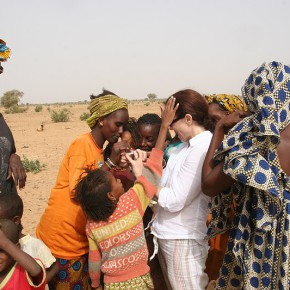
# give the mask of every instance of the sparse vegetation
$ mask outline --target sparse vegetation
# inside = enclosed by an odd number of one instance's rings
[[[71,112],[66,108],[63,109],[58,111],[53,110],[51,111],[50,112],[51,120],[54,122],[67,122],[69,121]]]
[[[43,108],[43,106],[41,105],[36,105],[35,108],[35,112],[41,112]]]
[[[82,121],[86,121],[86,118],[87,120],[90,116],[90,113],[88,112],[83,112],[80,116],[80,120]]]
[[[24,107],[16,105],[15,105],[11,107],[10,108],[5,110],[6,115],[7,114],[21,113],[28,112],[26,111],[30,108],[28,107]]]
[[[23,158],[22,163],[24,168],[26,172],[38,173],[43,169],[47,166],[46,165],[41,163],[40,162],[38,159],[34,160],[30,160],[25,156],[23,156]]]

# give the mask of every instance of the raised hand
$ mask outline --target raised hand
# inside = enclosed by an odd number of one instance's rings
[[[230,113],[218,121],[217,125],[216,126],[222,127],[226,134],[233,126],[234,126],[238,123],[248,115],[247,112],[245,112],[241,110],[237,110],[236,112]]]
[[[174,119],[176,112],[179,106],[179,104],[175,104],[176,99],[172,96],[168,99],[168,100],[166,104],[164,110],[161,106],[161,114],[162,124],[167,127],[169,127]]]

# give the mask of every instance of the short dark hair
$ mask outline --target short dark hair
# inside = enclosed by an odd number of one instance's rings
[[[162,121],[161,117],[154,113],[147,113],[138,118],[137,125],[144,125],[142,124],[151,125],[158,125],[160,126]]]
[[[0,219],[0,227],[1,229],[9,240],[15,244],[17,244],[19,241],[19,230],[17,225],[12,221],[8,219]]]
[[[6,219],[12,219],[16,216],[22,217],[23,213],[23,202],[21,198],[18,194],[12,193],[7,193],[3,194],[0,194],[0,207],[1,209],[4,213]]]
[[[109,178],[108,172],[98,169],[93,170],[86,168],[84,172],[76,186],[75,191],[75,197],[76,201],[80,204],[86,216],[90,219],[94,221],[107,221],[108,219],[113,213],[117,205],[113,201],[108,198],[108,193],[112,190]]]

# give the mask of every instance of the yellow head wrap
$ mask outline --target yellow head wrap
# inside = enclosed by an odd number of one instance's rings
[[[91,115],[86,121],[90,128],[93,128],[96,124],[99,118],[103,117],[107,115],[120,109],[128,109],[127,101],[115,95],[104,95],[106,96],[101,96],[91,100],[90,107],[90,111]]]
[[[247,106],[243,99],[242,98],[235,95],[219,94],[215,94],[206,96],[208,103],[209,104],[210,104],[214,102],[218,103],[223,109],[230,112],[235,112],[233,111],[240,110],[247,111]]]

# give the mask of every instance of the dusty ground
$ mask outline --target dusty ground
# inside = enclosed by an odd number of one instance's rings
[[[83,112],[87,112],[88,104],[68,104],[64,105],[55,105],[43,106],[42,112],[35,112],[35,106],[30,106],[26,113],[14,114],[4,114],[5,118],[13,133],[18,154],[22,159],[24,155],[30,160],[34,160],[38,159],[41,163],[46,165],[45,169],[38,173],[27,173],[27,181],[25,189],[21,190],[19,193],[23,200],[24,204],[24,212],[23,219],[24,233],[34,235],[36,226],[42,213],[46,206],[50,191],[55,182],[59,166],[66,151],[70,143],[79,135],[89,131],[89,127],[87,126],[85,121],[80,121],[80,116]],[[157,102],[146,107],[142,101],[129,104],[129,115],[137,118],[147,112],[160,114],[159,104]],[[57,111],[63,108],[67,108],[72,114],[69,122],[61,123],[52,123],[50,116],[49,109]],[[40,132],[36,130],[44,121],[44,130]],[[4,109],[0,107],[0,111],[3,113]]]

